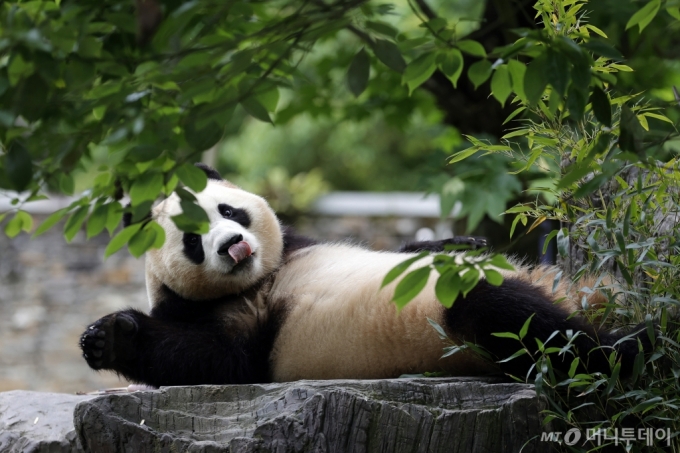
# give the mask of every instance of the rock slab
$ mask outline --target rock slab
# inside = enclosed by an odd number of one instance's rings
[[[76,404],[93,397],[55,393],[48,393],[16,390],[0,393],[0,453],[80,453],[84,451],[78,447],[73,422],[73,414]]]
[[[540,452],[548,450],[549,442],[539,442],[541,430],[541,411],[546,407],[531,385],[504,382],[494,378],[440,378],[436,379],[405,379],[350,381],[304,381],[260,385],[169,387],[155,391],[108,395],[81,402],[75,408],[74,419],[78,439],[87,451],[102,453],[113,452],[227,452],[234,453],[267,452],[415,452],[470,453],[517,452]]]

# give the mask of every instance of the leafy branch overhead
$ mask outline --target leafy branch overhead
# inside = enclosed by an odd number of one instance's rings
[[[37,235],[66,218],[64,234],[70,241],[84,224],[89,237],[114,228],[124,213],[130,214],[134,225],[118,233],[106,252],[111,253],[128,243],[135,256],[163,242],[159,228],[146,218],[154,200],[179,188],[184,213],[173,220],[185,231],[201,231],[206,226],[191,194],[205,186],[205,176],[190,165],[225,136],[237,132],[245,115],[266,123],[283,124],[301,114],[324,115],[337,121],[346,105],[398,115],[432,93],[450,123],[465,129],[464,121],[483,124],[492,116],[491,108],[475,114],[451,102],[474,88],[490,91],[495,108],[511,108],[516,119],[538,114],[553,120],[588,121],[593,117],[602,125],[601,134],[619,138],[623,150],[641,155],[645,149],[644,132],[647,119],[667,121],[663,111],[642,110],[631,102],[611,97],[619,71],[631,71],[600,28],[586,22],[585,1],[538,1],[532,10],[521,2],[513,13],[518,17],[537,12],[536,21],[503,22],[512,16],[501,1],[489,0],[479,27],[465,27],[465,19],[449,17],[448,2],[402,1],[404,21],[397,21],[394,6],[362,0],[297,1],[275,0],[260,2],[209,0],[154,2],[59,0],[38,0],[29,2],[2,2],[0,15],[0,189],[18,192],[14,211],[6,215],[5,232],[10,236],[33,229],[33,221],[21,206],[48,193],[75,194],[74,173],[85,169],[96,173],[77,201],[46,219],[36,230]],[[468,211],[471,229],[485,213],[497,215],[521,187],[508,176],[482,183],[507,187],[505,198],[485,196],[480,209]],[[672,18],[678,18],[676,6],[654,0],[632,15],[626,27],[647,31],[653,18],[665,12]],[[529,149],[525,170],[533,167],[553,140],[524,127],[504,136],[528,141]],[[472,149],[453,156],[452,163],[477,152],[516,151],[510,143],[490,146],[474,139]],[[460,181],[451,182],[445,208],[461,196]],[[499,41],[499,24],[514,25],[516,35]],[[335,55],[320,55],[329,42],[341,50]],[[356,98],[341,105],[338,94],[346,91]],[[336,84],[332,74],[341,71],[346,83]],[[129,194],[131,207],[122,207],[121,198]],[[595,162],[601,148],[592,148],[591,162]],[[581,174],[587,166],[580,163],[573,176]]]

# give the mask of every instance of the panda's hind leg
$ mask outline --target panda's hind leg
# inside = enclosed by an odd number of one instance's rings
[[[405,243],[396,251],[399,253],[409,253],[427,251],[438,253],[446,251],[446,246],[453,246],[460,245],[467,246],[469,249],[474,250],[488,246],[486,238],[471,236],[455,236],[450,238],[433,241],[413,241]]]
[[[588,372],[599,372],[611,374],[608,359],[613,347],[617,352],[622,364],[620,374],[623,378],[630,373],[638,350],[638,338],[647,352],[653,348],[645,329],[640,329],[632,338],[615,345],[625,334],[599,330],[580,316],[574,315],[551,298],[542,288],[519,278],[507,277],[500,286],[495,286],[482,279],[464,298],[459,297],[451,308],[445,311],[445,324],[453,338],[474,343],[488,351],[497,361],[502,372],[524,378],[534,363],[535,357],[526,354],[501,363],[523,347],[517,340],[491,335],[506,332],[518,334],[529,317],[533,315],[526,335],[522,341],[533,355],[538,349],[535,339],[545,343],[555,331],[559,331],[545,346],[563,348],[567,343],[567,331],[580,332],[572,341],[581,363]],[[558,355],[550,354],[552,367],[566,373],[575,357],[569,353]]]

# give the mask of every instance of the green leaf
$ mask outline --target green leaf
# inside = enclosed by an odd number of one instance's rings
[[[205,189],[207,182],[207,176],[202,170],[189,163],[185,163],[176,169],[176,174],[185,185],[195,192],[198,193]]]
[[[461,291],[464,297],[466,297],[469,291],[470,291],[476,286],[479,281],[480,277],[480,273],[477,269],[470,267],[466,273],[461,276]]]
[[[582,120],[584,115],[586,106],[588,99],[588,92],[580,90],[573,82],[568,91],[567,98],[567,107],[569,111],[570,116],[574,121],[578,121]]]
[[[670,6],[666,6],[666,10],[669,15],[678,20],[680,20],[680,7],[676,6],[674,7]]]
[[[591,40],[581,45],[596,54],[610,59],[617,60],[623,60],[623,57],[620,52],[610,45],[603,40],[599,39],[591,39]]]
[[[530,105],[535,105],[541,98],[548,83],[547,70],[547,59],[546,54],[542,54],[532,61],[527,68],[524,78],[524,91]]]
[[[410,272],[398,283],[394,293],[393,300],[399,310],[403,309],[407,303],[417,296],[427,283],[431,270],[429,266],[426,266]]]
[[[155,241],[150,247],[156,249],[160,249],[163,245],[165,241],[166,237],[165,230],[159,224],[154,221],[152,221],[147,224],[146,228],[152,228],[155,232]]]
[[[80,229],[89,211],[89,205],[83,205],[78,208],[69,218],[66,223],[64,227],[64,237],[66,238],[67,242],[71,242]]]
[[[549,51],[547,55],[547,76],[549,84],[561,95],[565,95],[570,78],[570,67],[569,62],[565,56],[557,52]]]
[[[5,169],[7,177],[12,184],[15,190],[20,192],[26,189],[29,185],[33,176],[31,156],[27,150],[22,146],[15,142],[9,149],[5,158]]]
[[[568,376],[571,378],[574,378],[577,368],[580,362],[580,361],[579,357],[575,357],[572,362],[570,366],[570,368],[568,372]]]
[[[101,233],[105,229],[108,213],[108,205],[104,204],[99,204],[93,211],[90,215],[87,221],[87,225],[86,230],[88,239]]]
[[[513,271],[516,269],[509,263],[504,255],[500,254],[494,254],[488,262],[491,265],[497,268],[502,269]]]
[[[122,206],[118,201],[114,201],[114,202],[107,204],[106,228],[110,235],[112,235],[114,230],[120,225],[122,220],[123,214],[123,210]]]
[[[452,155],[452,156],[449,160],[449,164],[450,164],[461,161],[467,158],[476,153],[481,151],[478,147],[474,146],[472,147],[471,147],[456,153]]]
[[[185,214],[181,214],[176,216],[170,217],[175,224],[181,231],[198,234],[206,234],[209,230],[209,224],[206,222],[198,222],[189,216]]]
[[[544,255],[546,254],[550,241],[557,235],[558,231],[559,230],[553,230],[548,234],[547,234],[544,240],[542,252],[540,252]]]
[[[62,192],[67,195],[73,195],[75,188],[75,183],[72,175],[67,173],[62,173],[64,174],[59,175],[59,187]]]
[[[51,228],[63,218],[68,212],[68,208],[64,208],[54,212],[44,220],[36,230],[33,235],[34,238],[43,234]]]
[[[485,82],[491,75],[492,71],[492,64],[487,60],[481,60],[471,65],[468,71],[468,77],[475,87],[475,89]]]
[[[573,193],[573,197],[577,199],[587,196],[592,193],[596,191],[604,184],[608,181],[609,177],[604,174],[596,174],[593,178],[589,180],[582,185]]]
[[[436,69],[435,61],[436,61],[436,52],[429,52],[421,55],[410,63],[408,65],[402,77],[402,81],[408,85],[410,94],[416,88],[429,79]]]
[[[393,42],[386,40],[376,39],[374,47],[374,52],[379,60],[391,69],[399,73],[403,73],[407,65],[398,47]]]
[[[629,151],[635,153],[643,153],[642,143],[645,133],[645,132],[641,125],[637,116],[627,105],[622,105],[621,110],[619,146],[625,151]]]
[[[593,170],[587,165],[572,164],[567,170],[567,172],[557,185],[557,188],[560,189],[569,187],[576,182],[585,176]]]
[[[130,239],[128,243],[128,248],[130,252],[134,257],[138,258],[144,254],[148,249],[152,247],[156,239],[156,229],[146,227],[136,232]]]
[[[642,32],[646,27],[654,18],[658,12],[660,8],[661,2],[660,0],[652,0],[635,13],[629,20],[626,25],[625,29],[627,30],[635,25],[639,25],[639,32]]]
[[[463,70],[463,57],[461,53],[458,49],[450,49],[445,52],[440,53],[437,58],[438,67],[452,83],[454,87],[457,87],[457,83]]]
[[[512,81],[508,66],[504,65],[500,65],[495,70],[491,82],[491,88],[493,96],[503,105],[512,91]]]
[[[483,46],[479,42],[471,40],[461,40],[456,43],[456,46],[462,51],[473,56],[484,58],[486,58],[487,54]]]
[[[14,58],[12,58],[7,70],[9,82],[11,86],[15,86],[22,80],[20,79],[26,78],[34,73],[35,67],[33,62],[28,62],[23,59],[20,52],[14,52]]]
[[[23,224],[22,220],[20,216],[18,216],[18,211],[13,218],[5,225],[5,233],[9,238],[13,238],[17,236],[21,232]]]
[[[438,278],[435,287],[435,294],[440,303],[447,308],[451,308],[452,307],[460,292],[460,285],[461,281],[458,270],[449,268]]]
[[[569,256],[569,240],[568,231],[565,235],[566,228],[561,228],[558,232],[556,236],[557,246],[558,252],[563,259]]]
[[[610,102],[606,93],[596,86],[592,92],[590,101],[591,100],[593,112],[598,120],[604,125],[611,128],[612,122],[612,115]]]
[[[503,280],[503,276],[497,271],[493,269],[488,269],[484,268],[484,274],[486,279],[490,284],[495,286],[499,286],[502,284]]]
[[[527,350],[525,349],[521,349],[516,352],[512,354],[512,355],[504,359],[498,361],[497,363],[504,363],[512,360],[527,353]]]
[[[429,252],[425,251],[420,253],[419,254],[400,263],[389,271],[382,281],[381,289],[393,281],[398,277],[405,271],[414,263],[424,257],[429,255]]]
[[[131,238],[139,231],[142,225],[141,223],[139,223],[130,225],[122,230],[115,236],[112,239],[107,246],[105,250],[105,258],[111,255],[119,250],[128,243]]]
[[[367,21],[365,25],[369,29],[377,33],[393,38],[395,38],[399,32],[399,31],[391,25],[383,22],[373,21]]]
[[[252,96],[248,98],[241,101],[241,105],[248,114],[257,119],[264,122],[274,124],[267,110],[260,102],[256,97]]]
[[[449,337],[448,336],[444,329],[438,323],[433,320],[429,318],[427,318],[428,323],[433,327],[438,334],[441,339],[446,339]]]
[[[201,206],[189,201],[181,201],[180,204],[183,213],[194,221],[197,222],[209,222],[209,218],[208,216]]]
[[[518,60],[513,59],[508,62],[507,66],[511,77],[512,83],[512,87],[514,91],[521,100],[526,102],[526,95],[524,89],[524,78],[526,71],[526,65]]]
[[[352,61],[347,72],[347,80],[350,90],[354,95],[355,97],[359,97],[367,87],[370,73],[370,57],[363,47],[355,56]]]
[[[33,219],[30,214],[29,215],[26,211],[22,211],[20,210],[16,213],[16,217],[20,219],[21,223],[21,230],[25,232],[29,232],[32,230],[33,226]]]
[[[519,339],[524,339],[527,333],[532,319],[535,315],[535,313],[533,313],[525,322],[520,330],[519,335]]]
[[[618,381],[618,379],[620,372],[621,366],[621,362],[617,362],[614,366],[610,377],[609,378],[607,387],[604,393],[605,395],[609,395],[613,390],[615,386]]]
[[[500,332],[498,333],[491,333],[491,335],[496,337],[503,338],[508,338],[512,339],[519,340],[519,339],[518,335],[510,332]]]
[[[202,152],[211,148],[220,140],[223,134],[223,128],[216,121],[209,117],[206,117],[205,109],[201,106],[192,110],[191,114],[186,118],[184,126],[184,133],[186,141],[190,146],[194,152]],[[251,116],[255,116],[254,112],[262,113],[255,104],[259,104],[258,100],[254,98],[250,98],[240,103]],[[140,160],[150,156],[154,150],[147,148],[147,156],[143,157],[140,156]],[[271,122],[265,119],[262,121]],[[262,105],[258,105],[263,109]]]
[[[145,201],[152,201],[156,199],[163,189],[163,174],[155,172],[147,172],[140,175],[133,183],[129,193],[132,205],[136,206]]]

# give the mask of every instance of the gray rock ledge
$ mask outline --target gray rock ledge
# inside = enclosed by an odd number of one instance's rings
[[[350,381],[303,381],[262,385],[170,387],[154,391],[107,395],[78,403],[74,415],[77,436],[86,451],[101,453],[114,452],[226,452],[235,453],[258,452],[419,452],[472,453],[517,452],[524,446],[523,452],[540,452],[549,450],[550,442],[539,442],[541,430],[540,413],[545,407],[545,401],[538,399],[531,385],[504,382],[495,378],[440,378],[436,379],[405,379]]]
[[[76,437],[73,422],[73,414],[76,404],[93,397],[65,394],[15,390],[0,393],[0,453],[70,453],[83,452],[76,444]]]

